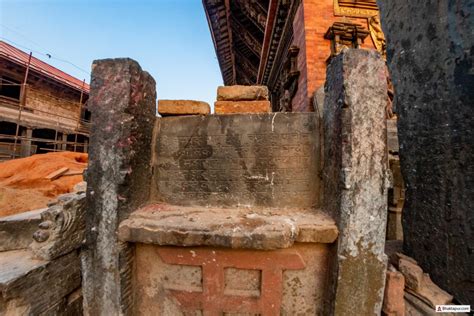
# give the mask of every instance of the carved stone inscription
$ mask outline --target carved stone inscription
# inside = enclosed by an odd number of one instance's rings
[[[318,149],[319,145],[316,130],[317,119],[314,113],[271,113],[255,115],[196,116],[160,118],[155,154],[154,179],[158,200],[170,203],[184,205],[291,207],[309,207],[318,205],[319,178],[317,171]]]

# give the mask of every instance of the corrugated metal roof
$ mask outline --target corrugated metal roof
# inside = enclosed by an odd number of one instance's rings
[[[80,91],[82,89],[83,83],[82,81],[50,65],[40,60],[33,55],[31,59],[30,65],[30,69],[40,73],[50,78]],[[0,41],[0,56],[4,57],[9,60],[18,64],[26,66],[28,62],[29,54],[1,40]],[[84,83],[84,92],[88,94],[90,89],[89,84]]]

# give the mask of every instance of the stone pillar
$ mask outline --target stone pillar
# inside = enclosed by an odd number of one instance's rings
[[[388,64],[396,93],[394,103],[399,118],[398,123],[401,166],[406,186],[406,198],[403,212],[404,252],[416,259],[425,272],[429,273],[434,282],[455,296],[460,303],[474,305],[474,122],[473,111],[474,99],[473,50],[474,38],[473,1],[399,1],[379,0],[383,30],[386,36]]]
[[[66,151],[67,149],[67,138],[68,134],[64,133],[62,135],[62,140],[61,149],[62,151]]]
[[[324,165],[323,170],[324,200],[323,208],[336,220],[340,233],[337,244],[335,260],[332,264],[333,272],[332,315],[380,315],[384,291],[386,267],[386,257],[384,253],[387,206],[386,159],[385,144],[386,134],[385,111],[387,92],[384,61],[377,52],[349,48],[333,58],[327,70],[326,95],[324,106]]]
[[[27,157],[31,155],[31,143],[32,133],[32,129],[28,128],[22,132],[21,136],[26,138],[21,141],[21,157]]]
[[[89,102],[89,107],[92,113],[91,139],[88,171],[86,175],[87,183],[87,201],[86,242],[82,258],[84,309],[85,315],[117,315],[130,314],[133,300],[131,286],[132,249],[125,243],[120,243],[117,238],[117,228],[121,220],[127,217],[130,212],[148,199],[151,175],[151,166],[152,130],[155,122],[156,104],[155,80],[146,72],[142,71],[138,63],[130,59],[107,59],[94,62],[92,67],[91,88]]]

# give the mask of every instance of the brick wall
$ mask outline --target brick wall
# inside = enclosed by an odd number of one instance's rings
[[[297,58],[298,64],[298,68],[300,71],[300,75],[298,79],[298,89],[292,101],[292,111],[297,112],[308,111],[307,84],[306,50],[305,35],[304,20],[304,16],[303,5],[300,4],[295,15],[293,23],[293,32],[294,36],[292,44],[300,48],[300,50]]]
[[[40,116],[49,118],[54,120],[58,120],[64,124],[76,124],[79,113],[79,101],[80,97],[78,96],[67,94],[44,85],[40,84],[33,85],[29,85],[26,94],[26,107],[33,109],[34,113]]]
[[[314,92],[324,84],[326,76],[326,61],[330,54],[330,41],[323,38],[327,30],[334,22],[346,19],[359,24],[368,30],[368,23],[366,18],[350,18],[338,17],[334,15],[334,0],[302,0],[293,23],[294,33],[294,38],[293,45],[300,47],[300,52],[298,56],[298,66],[301,73],[299,80],[298,91],[293,100],[293,111],[313,111],[310,99]],[[369,34],[362,48],[371,49],[375,47]]]

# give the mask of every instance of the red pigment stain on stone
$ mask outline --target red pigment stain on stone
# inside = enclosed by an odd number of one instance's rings
[[[202,268],[202,281],[203,287],[202,292],[196,292],[169,290],[171,294],[181,305],[184,310],[189,311],[201,310],[208,316],[220,315],[224,312],[256,313],[264,316],[279,315],[282,301],[283,275],[283,270],[297,270],[305,268],[305,263],[297,252],[264,251],[248,250],[244,251],[232,250],[193,248],[191,252],[189,248],[160,247],[157,251],[163,261],[168,264],[198,266]],[[262,277],[259,297],[251,296],[224,295],[225,281],[225,268],[231,268],[251,270],[261,270]]]

